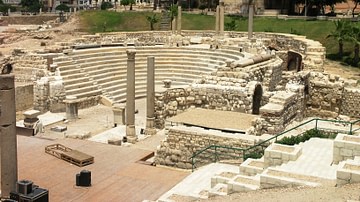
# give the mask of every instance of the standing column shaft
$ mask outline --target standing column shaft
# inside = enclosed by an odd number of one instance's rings
[[[178,34],[181,34],[181,18],[182,18],[181,14],[182,10],[181,6],[178,6],[178,10],[177,21],[177,30]]]
[[[224,32],[224,4],[223,0],[220,0],[220,1],[219,5],[220,3],[219,14],[220,12],[219,21],[219,29],[221,36]]]
[[[250,4],[249,6],[249,10],[248,25],[248,39],[252,39],[253,33],[253,24],[254,8],[254,4]]]
[[[0,75],[0,139],[1,173],[1,197],[9,197],[10,191],[14,191],[17,180],[17,148],[16,125],[15,93],[14,75],[10,75]]]
[[[152,135],[156,134],[156,129],[154,128],[155,122],[154,110],[155,108],[155,63],[155,57],[151,56],[147,58],[147,112],[146,127],[145,134],[148,135]]]
[[[128,57],[127,62],[127,81],[126,112],[126,134],[127,138],[130,143],[135,143],[137,138],[136,139],[135,126],[135,56],[136,52],[137,51],[128,49],[126,52]]]
[[[216,18],[215,22],[216,20],[215,29],[215,30],[218,35],[220,28],[219,27],[219,23],[220,19],[219,21],[220,13],[220,11],[219,4],[216,8]]]

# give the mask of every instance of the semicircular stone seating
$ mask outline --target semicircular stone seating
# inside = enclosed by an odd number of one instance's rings
[[[113,102],[122,102],[126,101],[126,83],[127,57],[126,50],[130,47],[109,47],[105,48],[95,48],[75,50],[70,54],[55,58],[54,61],[57,65],[63,80],[66,93],[66,96],[75,96],[78,98],[84,98],[99,95],[103,95]],[[162,86],[163,80],[170,79],[173,85],[187,85],[202,77],[203,75],[207,75],[214,71],[219,67],[225,65],[226,60],[240,60],[244,57],[239,51],[227,49],[212,49],[184,47],[179,48],[157,47],[136,47],[135,68],[135,98],[146,97],[147,56],[155,56],[155,86]]]

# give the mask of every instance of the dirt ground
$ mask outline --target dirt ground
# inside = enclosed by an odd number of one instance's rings
[[[292,188],[272,189],[262,190],[254,192],[241,193],[223,197],[216,197],[207,199],[211,201],[255,201],[260,202],[264,201],[268,202],[283,201],[359,201],[360,197],[360,184],[355,184],[353,185],[348,185],[340,187],[322,187],[314,188],[302,187]],[[68,22],[58,26],[43,31],[31,32],[15,33],[13,28],[1,28],[8,30],[8,32],[0,34],[3,38],[4,43],[0,45],[0,52],[4,55],[10,55],[14,48],[21,48],[29,50],[45,48],[40,45],[41,42],[45,42],[47,46],[55,45],[55,42],[71,40],[73,38],[81,36],[83,34],[76,31],[78,27],[79,23],[78,19],[75,17],[71,17]],[[338,75],[344,78],[360,80],[360,69],[344,66],[336,62],[330,61],[326,61],[325,66],[325,72]]]

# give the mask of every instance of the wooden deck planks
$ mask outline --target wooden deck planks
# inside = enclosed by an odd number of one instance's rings
[[[155,200],[175,185],[190,173],[181,171],[159,167],[150,166],[137,163],[135,162],[153,151],[129,147],[122,147],[92,142],[84,140],[66,139],[53,141],[30,137],[18,136],[18,145],[19,179],[28,179],[43,188],[49,189],[50,201],[54,202],[61,201],[132,201]],[[44,149],[47,145],[55,143],[62,144],[73,149],[78,150],[95,157],[95,163],[84,167],[79,167],[58,159],[44,152]],[[84,169],[90,170],[92,175],[92,186],[89,188],[80,188],[75,186],[75,175]]]

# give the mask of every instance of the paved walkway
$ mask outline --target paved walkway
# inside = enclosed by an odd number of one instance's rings
[[[338,165],[332,165],[333,157],[333,140],[327,139],[313,138],[299,145],[302,147],[302,153],[299,158],[295,161],[291,161],[278,167],[280,169],[288,172],[306,175],[328,179],[332,180],[336,180],[336,172]]]

